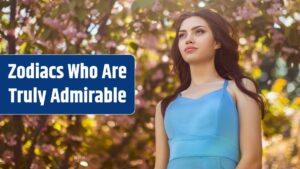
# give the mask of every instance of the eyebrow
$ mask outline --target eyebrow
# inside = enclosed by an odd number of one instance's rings
[[[196,26],[192,28],[192,30],[196,29],[200,27],[206,27],[204,26],[199,25],[201,26]],[[186,32],[186,30],[179,30],[179,32]]]

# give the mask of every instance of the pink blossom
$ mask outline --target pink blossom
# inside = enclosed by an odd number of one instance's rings
[[[3,159],[6,161],[11,161],[14,156],[13,152],[8,150],[5,150],[2,155]]]
[[[83,140],[82,136],[78,136],[69,134],[68,137],[70,139],[74,141],[82,141]]]
[[[151,9],[153,12],[158,12],[162,10],[162,4],[157,0],[153,3],[153,5]]]
[[[281,51],[285,52],[289,54],[295,53],[296,55],[298,52],[296,49],[287,47],[282,47]]]
[[[30,4],[35,2],[37,0],[21,0],[21,4],[22,3],[26,5],[30,5]]]
[[[280,3],[272,3],[271,7],[266,10],[266,12],[270,15],[281,15],[283,10],[282,11],[282,7]]]
[[[53,152],[55,149],[53,145],[49,144],[42,144],[40,147],[42,151],[47,152]]]
[[[77,38],[83,39],[87,38],[87,34],[83,32],[79,32],[78,34],[77,32]]]
[[[141,46],[151,49],[156,49],[156,44],[158,43],[158,39],[155,35],[151,34],[147,34],[143,36],[141,40]]]
[[[88,47],[92,49],[95,48],[96,44],[94,43],[88,43]]]
[[[62,14],[61,17],[64,21],[65,20],[68,18],[68,14]]]
[[[150,26],[149,30],[151,31],[157,29],[157,28],[159,24],[156,22],[155,23],[151,23]]]
[[[135,29],[136,30],[140,29],[142,27],[142,23],[138,22],[135,22],[133,25],[133,26]]]
[[[110,42],[106,43],[106,48],[109,48],[116,47],[116,43],[113,41],[108,41]]]
[[[97,34],[95,37],[96,40],[99,41],[103,38],[102,37],[100,34]]]
[[[92,9],[90,13],[90,14],[95,16],[99,13],[97,9]]]
[[[43,144],[39,146],[41,150],[42,151],[46,153],[48,153],[55,156],[59,156],[59,153],[55,147],[56,146],[54,146],[51,144]]]
[[[148,108],[149,106],[149,102],[144,99],[143,97],[140,97],[136,99],[136,103],[138,108]]]
[[[62,33],[66,36],[70,38],[75,37],[77,33],[77,32],[76,28],[72,26],[68,26]]]
[[[255,7],[250,7],[242,6],[244,7],[239,6],[238,8],[237,6],[237,11],[233,13],[233,14],[237,20],[241,20],[246,19],[244,20],[251,19],[252,19],[259,16],[260,15],[259,13],[259,9]]]
[[[12,133],[6,133],[8,134],[4,135],[4,144],[5,142],[8,146],[12,146],[16,145],[16,139],[17,135]]]
[[[253,35],[251,35],[248,37],[247,38],[248,43],[254,43],[255,41],[255,36]]]
[[[7,137],[6,143],[10,146],[15,146],[17,144],[16,139],[16,135],[14,135],[12,136],[8,138]]]
[[[163,79],[164,75],[162,70],[160,69],[152,76],[152,80],[159,80]]]
[[[36,116],[25,115],[24,119],[24,123],[26,127],[33,127],[34,128],[38,126],[38,122],[40,118],[39,117],[39,116],[34,115]]]
[[[142,67],[141,63],[136,63],[136,69],[135,67],[136,71],[136,76],[141,76],[142,74],[142,69],[141,69]]]
[[[59,20],[58,19],[54,19],[48,18],[47,17],[43,19],[43,23],[48,26],[54,29],[61,29],[62,27],[62,25],[61,25]]]
[[[123,124],[128,125],[126,124],[130,125],[134,123],[136,119],[131,116],[105,116],[105,118],[101,118],[102,123],[104,124],[108,122],[109,121],[113,121],[117,124],[121,125]]]

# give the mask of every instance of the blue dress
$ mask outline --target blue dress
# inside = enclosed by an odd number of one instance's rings
[[[164,121],[164,125],[167,133],[170,150],[170,154],[167,169],[235,169],[240,159],[239,138],[239,128],[238,113],[232,97],[227,90],[228,80],[225,79],[222,88],[214,90],[195,99],[185,97],[180,94],[169,105],[166,110]]]

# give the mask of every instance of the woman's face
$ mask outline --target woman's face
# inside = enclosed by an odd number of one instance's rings
[[[212,32],[208,25],[206,21],[200,17],[196,16],[192,16],[184,20],[181,25],[178,34],[178,46],[181,54],[184,60],[189,64],[196,63],[213,59],[215,54],[215,49],[220,48],[219,44],[215,42]]]

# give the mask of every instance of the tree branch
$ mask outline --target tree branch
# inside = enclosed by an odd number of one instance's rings
[[[30,169],[32,163],[34,158],[34,151],[37,140],[38,137],[41,132],[42,129],[45,125],[48,118],[48,116],[46,115],[44,116],[40,116],[39,122],[37,127],[33,134],[32,135],[32,139],[33,137],[32,143],[29,149],[29,153],[28,153],[29,155],[27,163],[25,168],[28,169]]]
[[[108,166],[111,161],[110,159],[116,159],[117,156],[120,155],[123,150],[125,146],[127,146],[130,141],[133,137],[134,136],[134,132],[131,132],[136,130],[140,124],[140,122],[139,118],[136,118],[136,120],[133,126],[128,129],[129,133],[127,137],[123,139],[121,143],[120,144],[111,146],[111,147],[108,152],[109,156],[107,157],[105,161],[102,165],[102,167]]]
[[[21,166],[22,155],[23,157],[22,150],[22,141],[23,129],[23,125],[22,116],[20,115],[14,115],[12,119],[13,124],[14,124],[17,136],[16,141],[16,145],[14,147],[14,155],[15,169],[23,168]]]
[[[62,164],[61,168],[65,169],[66,167],[66,169],[70,167],[70,165],[69,161],[71,156],[73,152],[72,147],[73,147],[72,142],[73,141],[69,139],[71,138],[67,138],[67,148],[64,155]],[[76,126],[80,125],[82,117],[81,115],[75,115],[75,124],[71,124],[70,124],[69,128],[73,126],[73,125]],[[73,115],[68,117],[70,118],[69,119],[70,123],[71,123],[71,118],[72,120]],[[75,147],[78,148],[80,147]]]
[[[16,39],[13,32],[14,32],[16,25],[16,12],[17,0],[11,0],[10,3],[11,3],[10,6],[11,11],[10,14],[10,20],[9,27],[10,31],[7,36],[8,44],[8,53],[11,54],[15,54],[16,52]]]
[[[99,30],[100,39],[102,39],[102,38],[105,33],[106,24],[111,14],[111,11],[113,7],[115,2],[117,1],[115,0],[111,0],[110,2],[110,6],[108,11],[109,11],[108,13],[104,15],[100,22],[100,32]]]

